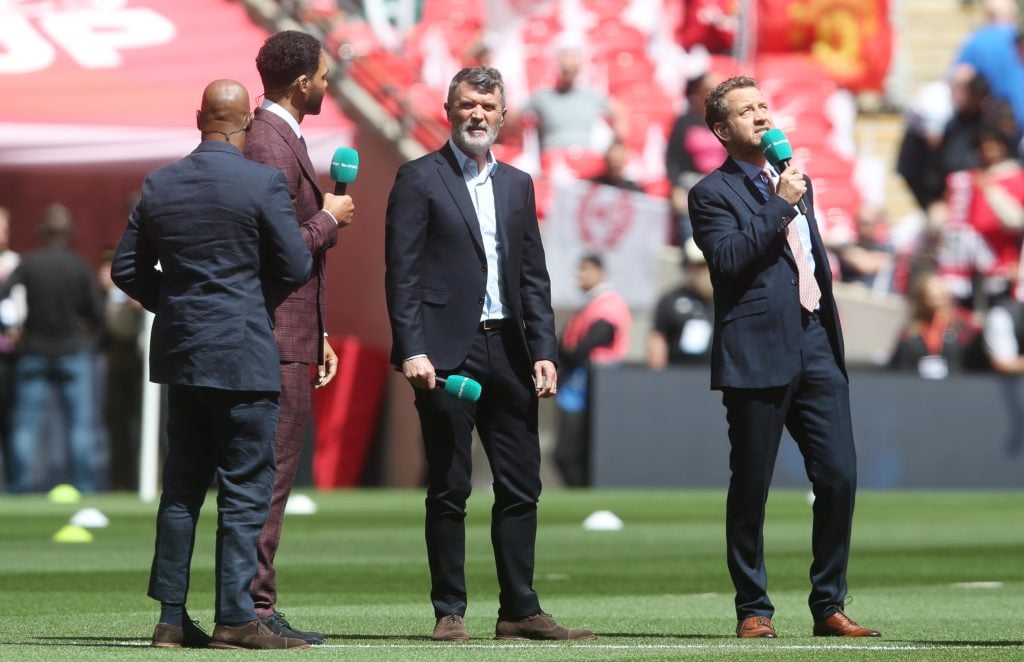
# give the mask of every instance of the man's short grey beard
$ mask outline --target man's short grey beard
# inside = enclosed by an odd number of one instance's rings
[[[486,144],[480,145],[470,143],[465,134],[465,126],[457,128],[453,135],[453,141],[464,153],[476,156],[480,156],[487,153],[496,140],[497,136],[497,131],[492,136],[490,128],[488,130],[488,135]]]

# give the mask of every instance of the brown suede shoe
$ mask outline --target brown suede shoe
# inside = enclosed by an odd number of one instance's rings
[[[235,627],[219,624],[214,627],[210,648],[225,649],[300,649],[309,648],[310,644],[302,639],[278,636],[258,619],[244,625]]]
[[[464,641],[470,639],[464,623],[463,616],[456,614],[448,614],[437,619],[432,635],[432,639],[436,641]]]
[[[183,627],[179,627],[159,622],[154,630],[151,642],[151,647],[180,648],[208,648],[212,638],[200,628],[196,622],[186,618]]]
[[[864,637],[881,637],[881,632],[863,627],[848,617],[843,611],[838,611],[825,619],[814,624],[813,633],[814,636]]]
[[[597,635],[588,629],[568,629],[559,625],[551,615],[542,612],[520,620],[514,621],[498,619],[496,626],[496,639],[507,640],[597,640]]]
[[[746,618],[739,622],[737,626],[736,633],[738,638],[777,638],[777,634],[770,618],[758,615],[754,615]]]

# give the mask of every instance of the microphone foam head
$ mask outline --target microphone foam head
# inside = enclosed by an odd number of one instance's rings
[[[792,146],[782,130],[777,128],[773,128],[761,135],[761,147],[764,154],[769,163],[774,166],[778,165],[780,162],[792,159],[793,153]]]
[[[444,389],[448,394],[459,400],[474,402],[478,401],[482,392],[482,387],[480,383],[468,377],[460,375],[451,375],[446,378]]]
[[[330,173],[330,177],[332,181],[346,184],[355,181],[358,173],[359,161],[359,156],[357,151],[349,147],[340,147],[335,150],[331,160]]]

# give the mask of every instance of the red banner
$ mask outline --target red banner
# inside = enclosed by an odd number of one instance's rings
[[[757,49],[759,53],[810,53],[823,65],[833,80],[854,91],[882,90],[890,61],[892,49],[892,27],[889,20],[889,0],[758,0],[757,27]]]
[[[687,0],[684,4],[684,14],[683,21],[677,33],[678,41],[688,50],[699,43],[712,54],[723,54],[730,53],[734,45],[738,22],[738,0]]]

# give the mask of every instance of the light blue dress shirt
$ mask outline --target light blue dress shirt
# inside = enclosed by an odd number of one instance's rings
[[[449,143],[458,161],[477,216],[487,263],[487,277],[485,299],[480,320],[504,318],[508,315],[502,300],[501,285],[501,262],[499,256],[499,243],[493,186],[493,176],[497,163],[492,153],[488,152],[486,165],[480,173],[476,161],[463,152],[449,138]]]

